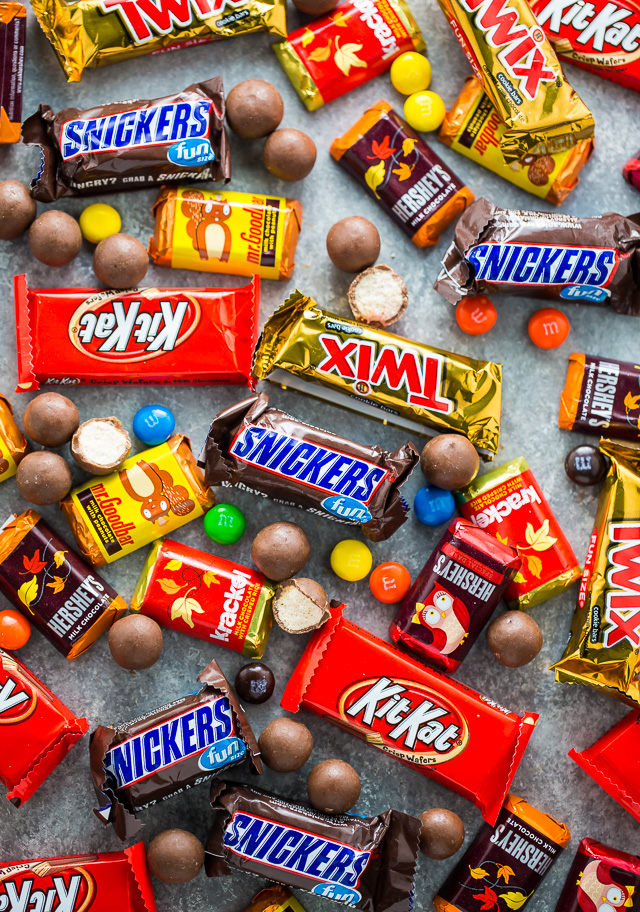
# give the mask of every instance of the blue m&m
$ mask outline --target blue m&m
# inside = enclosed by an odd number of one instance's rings
[[[422,523],[429,526],[439,526],[449,521],[455,512],[455,501],[450,491],[427,485],[421,488],[416,494],[413,505],[416,517]]]
[[[168,408],[158,404],[144,406],[137,411],[133,420],[133,430],[136,437],[143,443],[150,446],[162,444],[171,436],[175,428],[175,418],[173,414]]]

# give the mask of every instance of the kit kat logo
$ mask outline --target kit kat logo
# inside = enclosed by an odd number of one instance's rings
[[[4,680],[0,685],[0,726],[16,724],[25,720],[34,712],[37,702],[37,693],[22,681],[18,681],[7,674]],[[0,671],[6,671],[7,660],[4,656],[2,660],[3,666]],[[0,898],[0,912],[4,909]]]
[[[608,532],[611,543],[608,552],[608,564],[606,572],[606,579],[604,620],[607,625],[604,635],[603,645],[606,649],[626,640],[634,650],[640,648],[640,520],[630,522],[610,523]]]
[[[94,879],[85,868],[78,866],[69,868],[67,864],[44,861],[25,862],[0,868],[0,912],[81,912],[85,912],[92,904],[96,891]]]
[[[582,0],[542,0],[531,5],[539,23],[551,37],[560,53],[574,57],[579,61],[593,65],[623,67],[640,58],[640,9],[633,3],[626,5],[610,0],[591,0],[587,3]]]
[[[175,350],[187,340],[198,326],[200,319],[200,305],[193,295],[182,292],[161,291],[151,288],[128,291],[99,293],[83,302],[70,318],[68,330],[70,339],[74,346],[89,357],[104,361],[126,363],[147,360]]]

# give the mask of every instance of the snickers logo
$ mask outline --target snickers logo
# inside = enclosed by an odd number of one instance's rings
[[[618,255],[616,249],[604,248],[508,243],[482,243],[471,248],[467,253],[467,260],[473,269],[475,280],[489,283],[523,285],[584,285],[598,288],[609,284],[618,266]]]

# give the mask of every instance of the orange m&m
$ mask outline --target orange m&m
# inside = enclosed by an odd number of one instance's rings
[[[0,647],[7,650],[17,650],[24,646],[29,639],[31,632],[31,626],[29,621],[21,614],[17,611],[10,609],[0,611]]]
[[[456,320],[459,327],[463,332],[472,335],[480,335],[489,331],[495,324],[497,320],[497,311],[491,300],[483,295],[464,297],[456,306]]]
[[[562,345],[566,340],[570,331],[570,324],[568,318],[560,310],[553,308],[544,308],[535,312],[531,317],[528,324],[528,331],[530,338],[534,345],[542,349],[553,349]]]
[[[377,600],[386,604],[391,604],[401,601],[407,593],[411,585],[411,578],[409,572],[402,564],[395,562],[385,562],[378,565],[372,572],[369,579],[370,590]]]

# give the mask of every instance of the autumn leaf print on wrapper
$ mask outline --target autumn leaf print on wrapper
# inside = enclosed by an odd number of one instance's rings
[[[356,43],[347,43],[340,47],[338,37],[335,37],[335,45],[334,62],[337,68],[347,77],[353,67],[367,68],[367,63],[358,58],[357,53],[362,50],[362,44]]]
[[[170,572],[181,574],[178,579],[167,576],[158,579],[158,584],[167,595],[177,596],[167,609],[167,613],[172,621],[181,620],[190,628],[194,629],[193,614],[204,614],[205,612],[200,603],[191,593],[197,593],[203,584],[207,589],[214,585],[219,585],[220,581],[211,570],[198,570],[191,567],[184,567],[183,562],[176,559],[171,559],[164,566],[163,570],[166,574]]]
[[[527,523],[525,531],[525,542],[522,543],[511,541],[506,537],[496,534],[497,538],[504,544],[514,547],[523,561],[524,567],[529,576],[540,579],[543,568],[543,561],[533,552],[544,552],[550,550],[556,544],[557,539],[549,535],[549,519],[545,519],[539,529],[535,530],[531,522]],[[526,582],[526,577],[519,571],[513,582]]]
[[[52,589],[55,595],[63,591],[71,571],[70,567],[65,557],[68,552],[64,550],[56,550],[48,557],[51,541],[49,539],[42,550],[42,559],[40,549],[36,549],[31,557],[23,554],[23,564],[24,570],[20,571],[20,575],[30,575],[30,579],[26,580],[17,590],[17,596],[32,616],[34,613],[32,606],[36,606],[45,593],[47,588]]]

